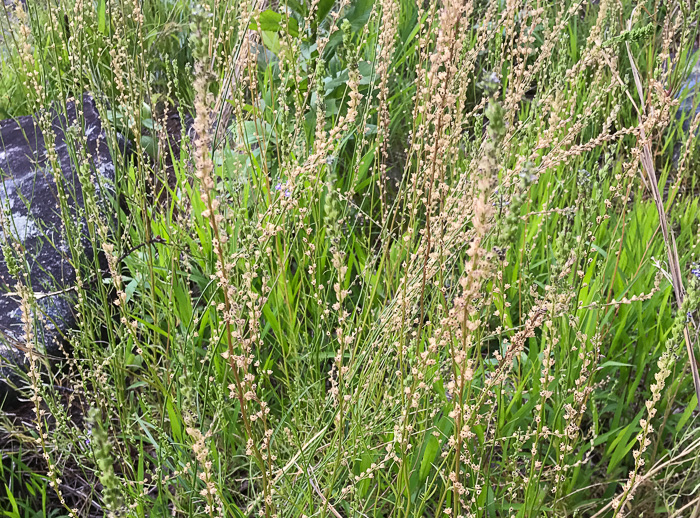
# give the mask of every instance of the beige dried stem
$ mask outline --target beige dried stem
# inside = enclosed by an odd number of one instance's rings
[[[680,452],[672,456],[667,454],[656,462],[647,472],[636,480],[631,490],[632,493],[668,468],[679,465],[700,456],[700,438],[696,438],[686,447]],[[694,499],[688,504],[677,510],[671,517],[678,517],[683,516],[682,512],[687,511],[689,507],[696,503],[700,503],[700,499]],[[612,506],[612,500],[590,517],[592,518],[602,518]],[[696,518],[696,515],[685,515],[692,518]]]
[[[628,43],[625,43],[641,105],[641,111],[628,92],[627,93],[638,114],[640,135],[642,147],[641,161],[643,169],[649,181],[647,186],[651,192],[658,212],[660,224],[665,243],[674,292],[677,304],[680,309],[685,295],[682,276],[674,234],[669,230],[662,197],[659,191],[650,144],[644,130],[643,121],[645,97],[639,73]],[[700,405],[700,376],[687,324],[684,328],[684,338],[687,350],[695,390],[698,402]]]

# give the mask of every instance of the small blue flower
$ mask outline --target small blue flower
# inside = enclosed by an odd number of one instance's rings
[[[690,274],[696,278],[696,279],[700,280],[700,263],[692,262],[690,264]]]
[[[287,188],[287,184],[286,182],[284,183],[279,183],[275,185],[274,189],[279,192],[284,196],[288,198],[291,197],[291,191]]]

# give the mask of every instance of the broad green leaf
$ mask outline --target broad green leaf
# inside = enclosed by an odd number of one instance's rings
[[[318,2],[316,24],[320,24],[326,17],[329,13],[335,3],[335,0],[321,0]]]
[[[262,31],[262,37],[264,46],[274,54],[279,55],[281,48],[281,46],[278,33],[275,31]]]
[[[106,34],[106,0],[100,0],[98,6],[97,16],[98,22],[98,31],[103,34]]]
[[[421,462],[419,470],[419,479],[421,484],[427,479],[434,460],[440,447],[438,439],[434,436],[430,434]]]
[[[259,27],[255,20],[251,21],[251,29],[255,31],[259,29],[264,32],[278,32],[286,30],[289,35],[293,37],[297,37],[299,33],[299,28],[297,20],[295,18],[283,15],[272,10],[266,10],[259,14]]]
[[[698,405],[697,395],[693,395],[693,397],[689,404],[687,405],[676,426],[676,430],[683,430],[688,420],[692,417],[694,412]]]
[[[20,518],[19,509],[13,494],[7,484],[5,484],[5,495],[9,500],[12,507],[12,511],[5,510],[3,514],[10,518]]]

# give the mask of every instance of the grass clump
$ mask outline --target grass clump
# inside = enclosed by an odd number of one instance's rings
[[[75,305],[79,326],[65,334],[70,357],[55,369],[44,360],[30,323],[25,334],[31,367],[24,389],[29,405],[3,415],[2,505],[13,516],[159,516],[374,517],[691,516],[700,510],[696,386],[699,216],[694,135],[700,116],[677,109],[695,94],[684,82],[697,62],[699,7],[688,1],[592,2],[352,0],[200,2],[160,0],[30,1],[7,6],[1,82],[24,101],[1,105],[10,116],[34,111],[44,121],[49,109],[89,93],[98,104],[115,165],[114,198],[108,207],[96,200],[91,158],[81,151],[79,129],[69,133],[84,194],[84,233],[62,206],[71,261],[78,272]],[[16,277],[27,315],[37,303],[24,275]],[[79,243],[86,237],[98,254],[86,254]]]

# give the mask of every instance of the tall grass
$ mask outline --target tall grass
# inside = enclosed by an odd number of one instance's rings
[[[72,262],[79,272],[75,310],[80,324],[65,337],[71,355],[57,368],[49,364],[27,317],[26,405],[2,415],[2,506],[8,516],[464,516],[696,516],[700,512],[697,403],[691,368],[698,357],[698,146],[678,110],[685,78],[696,63],[700,4],[684,1],[511,1],[313,0],[187,2],[183,0],[30,0],[5,7],[1,84],[11,85],[0,106],[10,117],[34,112],[44,122],[49,109],[89,92],[99,106],[117,174],[108,210],[93,195],[90,157],[80,152],[80,130],[70,133],[85,195],[83,214],[95,259],[80,246],[80,232],[63,207]],[[17,291],[29,315],[37,302],[26,276],[17,275]]]

